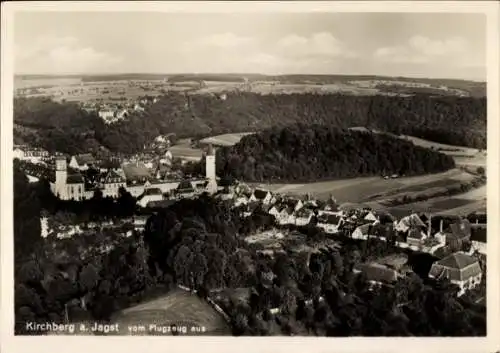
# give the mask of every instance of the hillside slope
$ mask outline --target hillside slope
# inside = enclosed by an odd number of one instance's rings
[[[486,149],[486,99],[466,97],[434,97],[427,95],[417,95],[409,97],[369,96],[356,96],[337,94],[293,94],[263,95],[252,93],[228,93],[224,99],[214,95],[196,95],[167,93],[156,103],[149,106],[144,113],[131,114],[127,120],[108,126],[94,114],[85,113],[71,103],[55,103],[39,98],[16,98],[14,106],[14,122],[18,128],[14,132],[15,140],[22,140],[24,126],[35,130],[23,139],[48,149],[71,153],[88,151],[88,144],[98,143],[114,152],[133,153],[142,149],[144,145],[160,134],[176,133],[178,137],[190,137],[201,138],[220,134],[242,132],[254,132],[273,127],[283,128],[295,123],[320,124],[330,127],[343,128],[362,126],[387,132],[409,135],[445,144]]]

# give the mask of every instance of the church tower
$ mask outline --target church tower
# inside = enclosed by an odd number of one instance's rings
[[[215,152],[212,146],[213,145],[209,145],[207,151],[205,160],[205,164],[206,178],[210,180],[212,179],[216,180],[216,161]]]
[[[216,172],[216,158],[214,149],[211,143],[208,147],[207,152],[205,158],[205,165],[206,179],[208,180],[207,191],[210,193],[214,193],[217,191]]]
[[[55,164],[56,169],[55,174],[55,189],[56,193],[59,197],[64,199],[65,197],[66,188],[67,174],[67,162],[65,157],[57,157]]]

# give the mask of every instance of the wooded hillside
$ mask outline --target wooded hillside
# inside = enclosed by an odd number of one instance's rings
[[[132,153],[142,149],[144,145],[159,134],[174,133],[179,137],[203,137],[226,133],[258,131],[273,127],[284,127],[295,123],[316,124],[341,128],[363,126],[387,132],[407,134],[441,143],[486,149],[486,98],[434,97],[422,94],[409,97],[369,96],[355,96],[336,94],[296,94],[264,95],[252,93],[230,93],[224,99],[211,95],[187,95],[176,93],[170,93],[160,98],[158,102],[147,107],[145,113],[132,113],[126,121],[107,126],[94,114],[87,114],[71,103],[55,103],[42,98],[16,98],[14,107],[15,137],[18,142],[27,141],[48,149],[71,153],[87,151],[91,147],[101,145],[115,152]]]
[[[304,182],[313,180],[376,175],[387,175],[398,174],[413,175],[440,172],[453,168],[455,164],[450,156],[414,145],[410,142],[384,134],[338,129],[321,125],[309,125],[300,124],[281,129],[270,129],[258,134],[246,136],[235,146],[218,149],[217,168],[218,175],[229,176],[240,180],[261,182],[270,181]]]

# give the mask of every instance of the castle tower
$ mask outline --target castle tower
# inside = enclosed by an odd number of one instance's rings
[[[217,191],[216,172],[216,158],[214,149],[211,143],[208,147],[207,152],[205,158],[205,165],[206,179],[208,179],[207,191],[210,193],[214,193]]]
[[[215,180],[216,178],[216,161],[215,152],[211,144],[208,147],[205,160],[205,164],[206,178],[210,180]]]
[[[67,176],[67,162],[65,157],[57,157],[55,164],[56,169],[55,174],[55,189],[56,193],[59,197],[64,199],[65,197],[66,186]]]

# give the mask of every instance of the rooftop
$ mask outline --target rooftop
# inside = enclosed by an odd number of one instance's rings
[[[436,262],[438,264],[445,267],[457,269],[462,269],[475,263],[477,263],[477,260],[471,256],[468,255],[462,252],[456,252]]]

